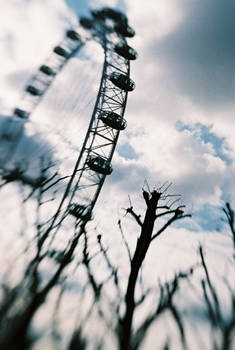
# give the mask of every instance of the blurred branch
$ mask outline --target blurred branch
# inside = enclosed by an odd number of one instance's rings
[[[206,285],[205,282],[202,283],[205,299],[208,306],[208,311],[213,320],[214,324],[216,324],[220,323],[222,318],[221,313],[219,301],[214,287],[213,287],[209,274],[207,266],[205,261],[204,254],[202,246],[199,246],[199,252],[203,269],[206,277]],[[212,306],[209,301],[209,299],[206,292],[206,286],[207,285],[209,289],[211,294],[214,305]]]
[[[168,211],[175,214],[174,215],[152,236],[151,240],[154,240],[156,238],[169,227],[172,223],[176,221],[187,217],[191,217],[191,214],[187,214],[183,215],[183,211],[179,208],[183,207],[181,206],[173,210]],[[165,215],[168,213],[166,212],[164,215]]]
[[[133,216],[139,226],[142,227],[143,224],[141,220],[140,219],[141,215],[137,215],[133,210],[133,207],[132,206],[126,209],[124,210],[126,210],[126,214],[131,214],[132,218]]]
[[[176,306],[173,302],[174,297],[179,288],[179,281],[182,279],[188,279],[192,275],[194,271],[193,266],[185,272],[181,272],[176,275],[172,282],[166,282],[165,285],[159,285],[159,290],[160,294],[158,303],[155,309],[145,320],[135,332],[133,336],[132,350],[137,350],[140,346],[145,337],[147,332],[150,327],[158,318],[162,313],[168,310],[172,314],[177,326],[179,330],[180,335],[183,348],[186,348],[186,342],[183,322],[179,311]]]
[[[206,263],[202,246],[200,246],[199,251],[201,262],[205,276],[205,280],[201,281],[203,292],[204,300],[207,307],[209,321],[216,332],[219,330],[220,332],[220,339],[214,337],[214,343],[216,340],[220,341],[220,345],[215,343],[214,346],[216,349],[231,350],[233,349],[233,338],[235,327],[235,295],[227,281],[225,282],[230,292],[231,300],[231,311],[230,315],[224,316],[222,312],[217,292],[212,282]]]
[[[232,235],[234,250],[234,259],[235,257],[235,222],[234,218],[235,218],[234,212],[229,203],[227,201],[224,207],[222,209],[226,216],[227,221],[229,225]]]
[[[120,293],[119,281],[118,277],[118,273],[117,268],[114,267],[109,258],[107,253],[107,249],[105,249],[102,243],[102,238],[100,234],[99,236],[98,234],[97,239],[100,249],[101,252],[104,257],[105,260],[108,267],[111,272],[111,276],[113,277],[114,283],[116,287],[119,291]]]
[[[84,239],[83,258],[83,262],[86,268],[89,280],[90,283],[93,290],[96,301],[100,298],[101,288],[102,290],[103,285],[102,283],[98,283],[95,278],[94,275],[91,270],[90,264],[90,260],[88,248],[88,240],[87,233],[85,233],[84,235]]]
[[[119,228],[122,238],[123,241],[126,248],[127,253],[129,258],[129,262],[131,263],[131,254],[129,246],[124,234],[121,223],[121,220],[118,220],[118,224]]]

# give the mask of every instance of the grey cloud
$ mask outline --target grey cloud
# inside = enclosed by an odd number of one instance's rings
[[[36,133],[33,135],[28,135],[26,130],[24,126],[20,122],[16,122],[12,117],[8,117],[0,115],[0,122],[1,130],[0,134],[2,159],[5,159],[5,164],[2,165],[10,168],[14,164],[24,164],[28,172],[33,172],[32,176],[36,176],[35,172],[37,173],[40,169],[39,170],[40,161],[40,157],[44,157],[48,162],[48,163],[54,161],[53,156],[53,151],[49,143],[45,140],[40,135]],[[15,139],[8,138],[4,137],[4,133],[10,136],[14,136]],[[4,152],[6,152],[7,157],[4,156]],[[10,149],[11,153],[8,153]]]
[[[215,172],[216,173],[207,174],[200,169],[197,172],[192,169],[191,173],[176,179],[174,186],[178,192],[182,195],[182,199],[185,204],[189,206],[193,204],[197,206],[199,201],[199,203],[206,202],[211,203],[212,198],[220,196],[215,192],[223,185],[224,181],[220,174]]]
[[[111,183],[111,185],[117,185],[120,192],[122,191],[130,193],[139,191],[145,180],[150,178],[150,175],[149,170],[137,164],[131,163],[125,164],[127,165],[122,164],[118,164],[114,162],[113,164],[114,170],[112,174],[107,180],[107,185]]]
[[[155,57],[161,64],[164,70],[164,78],[168,79],[170,84],[175,84],[177,89],[183,94],[190,97],[193,102],[207,108],[216,108],[234,104],[235,86],[235,47],[234,43],[235,35],[235,2],[232,0],[220,1],[222,0],[190,1],[186,0],[180,5],[184,14],[183,20],[176,28],[160,41],[154,44],[151,49]]]

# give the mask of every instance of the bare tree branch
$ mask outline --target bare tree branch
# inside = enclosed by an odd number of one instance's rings
[[[118,225],[121,233],[122,239],[126,248],[129,260],[130,264],[131,262],[131,254],[129,246],[124,234],[123,231],[121,223],[121,220],[118,220]]]
[[[132,205],[131,207],[128,208],[124,210],[126,210],[126,214],[129,213],[127,214],[131,214],[131,216],[133,216],[136,221],[138,224],[138,225],[142,227],[143,224],[141,220],[140,219],[141,215],[137,215],[133,210],[133,209]]]
[[[235,257],[235,217],[234,212],[231,207],[229,203],[227,201],[224,208],[222,208],[222,209],[226,216],[227,220],[228,223],[231,231],[233,241],[234,251],[234,259]]]

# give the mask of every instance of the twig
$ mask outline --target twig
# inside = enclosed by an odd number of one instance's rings
[[[118,220],[118,224],[120,232],[121,233],[122,239],[126,248],[129,259],[130,264],[131,262],[131,254],[129,246],[124,234],[123,231],[121,223],[121,220]]]

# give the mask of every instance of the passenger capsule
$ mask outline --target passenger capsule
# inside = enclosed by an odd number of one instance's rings
[[[85,17],[81,17],[79,21],[81,26],[86,29],[92,29],[93,25],[93,23],[91,19]]]
[[[99,10],[95,10],[91,11],[92,15],[96,18],[101,19],[109,18],[115,21],[120,22],[127,23],[127,18],[125,14],[119,11],[108,7],[104,7],[103,9]]]
[[[89,220],[91,217],[91,212],[90,208],[84,205],[77,204],[75,203],[71,203],[69,206],[69,213],[78,219]]]
[[[87,166],[88,164],[89,168],[97,172],[105,175],[109,175],[111,174],[113,170],[111,165],[108,159],[105,158],[100,156],[90,156],[87,161]]]
[[[25,90],[29,93],[34,96],[40,96],[42,93],[39,89],[31,85],[28,85]]]
[[[23,119],[27,119],[29,116],[29,112],[26,111],[18,108],[15,108],[14,111],[14,115],[15,115]]]
[[[67,58],[70,56],[70,53],[60,46],[56,46],[53,51],[60,56]]]
[[[131,47],[127,45],[120,43],[115,46],[115,52],[119,54],[121,56],[129,60],[135,60],[138,56],[137,52]]]
[[[72,30],[68,30],[66,33],[66,36],[70,39],[74,41],[78,41],[80,40],[80,36],[76,31]]]
[[[103,123],[117,130],[124,130],[126,127],[126,120],[123,118],[118,114],[111,111],[102,111],[99,117],[99,119],[103,121]]]
[[[55,72],[50,67],[46,65],[41,65],[43,66],[40,66],[39,70],[45,74],[49,76],[51,76],[55,75]]]
[[[126,37],[133,37],[135,36],[135,32],[134,29],[129,26],[129,25],[121,23],[121,24],[116,25],[115,28],[116,32],[117,32],[123,36]]]
[[[92,10],[91,13],[92,15],[95,19],[99,19],[103,20],[107,17],[105,13],[105,10],[104,12],[102,8],[101,10]]]
[[[118,72],[112,72],[109,78],[110,79],[112,83],[121,89],[127,91],[133,91],[135,88],[135,84],[133,80],[128,77],[128,76]]]

